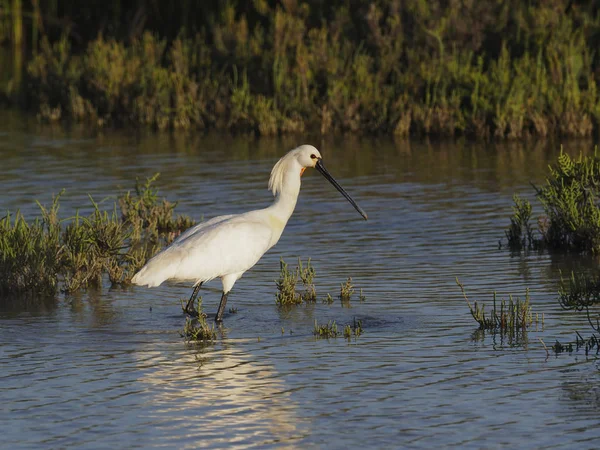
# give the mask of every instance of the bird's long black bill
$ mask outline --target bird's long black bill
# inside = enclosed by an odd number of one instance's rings
[[[337,182],[324,166],[321,160],[319,160],[316,165],[315,168],[334,186],[352,205],[363,217],[367,221],[367,215],[341,186]]]

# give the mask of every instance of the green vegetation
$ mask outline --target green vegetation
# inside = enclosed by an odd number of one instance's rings
[[[186,322],[183,329],[180,333],[183,338],[188,342],[198,342],[206,344],[211,343],[216,340],[217,336],[213,323],[209,326],[206,320],[206,315],[203,311],[202,306],[202,298],[200,295],[197,299],[197,304],[195,309],[198,313],[198,317],[192,318],[186,315]],[[182,309],[184,309],[184,302],[182,299]]]
[[[318,338],[334,338],[340,335],[335,321],[330,321],[326,324],[318,324],[316,318],[314,324],[314,329],[313,334]]]
[[[339,297],[341,301],[344,305],[349,303],[354,292],[354,287],[352,284],[352,278],[348,277],[345,283],[341,284]]]
[[[537,234],[530,223],[532,208],[530,202],[515,195],[511,224],[506,233],[509,247],[514,250],[525,248],[547,248],[567,251],[600,254],[600,159],[597,154],[590,156],[580,155],[576,160],[561,152],[556,163],[549,168],[550,172],[545,184],[540,188],[536,188],[536,195],[546,213],[538,219]]]
[[[361,335],[363,331],[362,326],[362,322],[359,320],[354,319],[353,323],[352,325],[348,324],[344,327],[343,335],[346,339],[350,340],[354,335],[355,339]]]
[[[600,275],[572,274],[568,280],[561,278],[561,283],[559,289],[559,303],[564,310],[585,311],[588,321],[594,332],[588,339],[584,339],[577,331],[576,336],[575,343],[569,343],[564,345],[557,341],[552,347],[556,353],[570,352],[584,348],[587,356],[594,348],[597,355],[600,351],[600,321],[600,316],[595,308],[600,304]]]
[[[578,351],[583,348],[587,357],[595,348],[595,353],[597,356],[600,352],[600,338],[593,333],[588,339],[584,339],[577,331],[576,334],[576,338],[574,343],[572,342],[565,344],[560,343],[558,340],[552,345],[552,349],[556,354],[567,353],[571,353],[574,351]]]
[[[164,200],[160,204],[156,192],[150,186],[156,176],[140,187],[138,182],[135,193],[128,192],[119,197],[118,202],[121,206],[121,214],[117,213],[116,203],[111,212],[101,211],[99,205],[92,199],[93,212],[88,216],[81,216],[78,211],[74,217],[60,220],[58,215],[60,195],[56,196],[48,209],[39,204],[42,216],[28,223],[18,211],[13,217],[9,212],[0,222],[0,296],[54,296],[60,289],[67,294],[90,287],[101,287],[104,275],[108,277],[111,285],[127,285],[136,271],[164,244],[171,241],[175,233],[182,231],[193,223],[189,218],[181,217],[173,219],[172,214],[174,206]]]
[[[330,321],[325,324],[319,324],[315,318],[313,334],[318,338],[335,338],[341,336],[349,340],[353,337],[358,338],[363,333],[362,322],[355,318],[352,324],[348,324],[344,326],[343,332],[338,331],[338,327],[335,321]]]
[[[328,304],[329,305],[333,304],[334,300],[332,296],[328,293],[327,292],[326,297],[323,301],[324,304]]]
[[[9,213],[0,221],[0,282],[0,296],[32,294],[38,294],[44,296],[53,296],[57,290],[58,274],[60,265],[58,256],[60,251],[60,227],[57,219],[58,199],[55,200],[50,210],[42,209],[42,216],[31,223],[27,222],[19,212],[15,213],[14,220]]]
[[[513,299],[512,294],[509,298],[508,303],[505,299],[501,301],[498,309],[497,300],[495,291],[493,297],[493,304],[491,312],[486,316],[484,303],[480,306],[476,300],[472,305],[467,296],[463,285],[457,278],[456,282],[459,287],[468,306],[472,316],[479,325],[480,330],[498,331],[501,333],[514,333],[517,331],[526,331],[534,322],[536,325],[541,321],[537,313],[534,318],[529,301],[529,290],[526,290],[524,301],[519,298]],[[543,326],[544,318],[542,313],[541,322]]]
[[[556,163],[550,166],[546,182],[541,188],[533,187],[545,214],[538,218],[536,230],[531,224],[532,208],[530,202],[515,195],[511,224],[505,232],[510,250],[535,249],[547,249],[596,255],[600,254],[600,158],[596,152],[590,156],[581,155],[575,159],[561,152]],[[600,275],[574,274],[567,280],[561,279],[559,291],[559,303],[564,310],[585,311],[589,322],[595,333],[600,334],[600,323],[598,315],[592,312],[592,308],[600,305]],[[599,340],[594,333],[589,339],[585,339],[578,333],[574,343],[562,344],[557,341],[551,348],[557,353],[571,352],[575,349],[585,348],[586,355],[595,348],[597,353]],[[472,315],[485,324],[489,322],[497,322],[497,317],[485,318],[483,312],[475,306],[475,310],[471,309]]]
[[[279,306],[287,306],[296,305],[304,303],[312,303],[316,301],[316,292],[313,281],[316,274],[309,257],[305,268],[300,258],[298,260],[298,266],[293,270],[288,269],[287,263],[281,257],[280,262],[280,278],[276,282],[278,291],[276,295],[276,304]],[[304,291],[299,293],[296,288],[299,280],[303,283]]]
[[[0,44],[12,46],[11,61],[1,61],[0,94],[6,101],[19,101],[46,121],[65,119],[97,124],[124,124],[157,128],[234,130],[266,135],[307,131],[451,136],[461,135],[518,139],[529,135],[591,136],[600,123],[600,54],[596,51],[600,32],[599,5],[581,0],[447,2],[439,0],[376,1],[258,0],[251,2],[169,2],[157,0],[150,7],[120,0],[84,3],[67,0],[28,2],[0,0]]]

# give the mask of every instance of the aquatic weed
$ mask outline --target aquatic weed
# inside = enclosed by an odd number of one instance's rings
[[[329,304],[329,305],[333,304],[334,300],[332,296],[328,293],[327,292],[325,300],[324,298],[323,301],[324,304]]]
[[[315,302],[317,297],[315,288],[314,283],[314,279],[316,275],[315,269],[312,267],[310,257],[307,261],[306,267],[304,267],[300,258],[298,258],[298,273],[304,287],[304,291],[301,295],[303,301],[308,303],[309,302]]]
[[[600,353],[600,338],[596,334],[592,334],[589,338],[586,339],[582,337],[580,333],[576,331],[575,343],[571,342],[564,344],[560,343],[557,339],[551,348],[557,354],[566,353],[564,352],[571,353],[574,351],[578,351],[583,348],[587,357],[593,350],[596,356]]]
[[[78,211],[73,217],[61,220],[58,216],[60,198],[64,191],[53,198],[52,204],[48,209],[38,203],[42,216],[28,223],[18,211],[14,217],[9,213],[0,220],[0,274],[0,294],[23,295],[55,295],[59,288],[67,294],[93,286],[100,287],[105,274],[112,286],[129,284],[133,275],[168,239],[162,237],[176,229],[180,230],[193,222],[187,217],[170,220],[174,206],[163,201],[164,208],[157,207],[153,210],[164,212],[150,213],[148,217],[158,217],[158,220],[142,220],[145,216],[136,212],[137,224],[132,220],[133,214],[118,214],[115,203],[111,212],[101,210],[99,205],[89,196],[94,211],[88,216],[82,216]],[[139,201],[128,193],[124,205],[144,204],[146,209],[135,210],[152,211],[157,203],[156,192],[149,192],[150,180],[143,188],[137,191]]]
[[[278,291],[276,295],[276,302],[278,306],[288,306],[301,304],[303,302],[308,303],[312,303],[316,301],[316,290],[314,284],[314,279],[316,275],[315,269],[311,264],[311,258],[308,259],[306,266],[304,266],[300,258],[298,258],[298,266],[292,270],[288,268],[288,264],[281,257],[280,262],[280,277],[276,282]],[[297,292],[297,287],[299,280],[305,289],[301,292]]]
[[[468,306],[472,316],[479,325],[479,329],[506,332],[506,331],[525,330],[533,323],[539,324],[540,319],[538,315],[533,315],[530,303],[529,291],[527,288],[524,301],[519,298],[513,299],[512,295],[508,297],[510,301],[502,300],[500,304],[500,309],[497,308],[496,292],[493,295],[493,307],[488,316],[485,312],[485,304],[480,304],[476,301],[472,305],[467,296],[463,285],[456,277],[456,282],[459,287]],[[544,324],[544,316],[542,313],[541,323]]]
[[[342,301],[346,301],[347,302],[351,300],[351,296],[353,295],[354,291],[354,287],[352,284],[352,278],[350,277],[349,276],[345,283],[341,284],[339,297]]]
[[[363,290],[361,287],[359,297],[359,301],[362,302],[366,301],[366,296],[364,296],[363,291]]]
[[[594,155],[574,158],[563,152],[561,147],[561,151],[555,163],[549,166],[549,174],[544,185],[539,188],[534,186],[536,196],[544,210],[544,215],[538,219],[537,233],[534,232],[530,222],[532,208],[530,203],[517,195],[513,197],[514,203],[510,226],[505,233],[508,240],[508,245],[512,250],[546,248],[595,254],[600,253],[600,158],[595,150]]]
[[[186,321],[183,329],[179,334],[188,342],[211,343],[216,340],[217,336],[214,324],[208,325],[202,306],[202,298],[200,295],[197,299],[197,305],[195,309],[198,313],[198,316],[193,318],[186,316]],[[184,303],[182,299],[182,309],[184,309]]]
[[[363,332],[362,325],[362,321],[360,320],[357,321],[355,317],[353,320],[353,325],[347,324],[344,328],[343,334],[345,338],[349,340],[353,337],[358,338]]]
[[[119,196],[118,201],[121,211],[123,223],[132,226],[132,239],[139,240],[143,238],[156,242],[162,236],[165,240],[168,245],[178,234],[196,224],[189,216],[179,215],[174,218],[173,214],[178,202],[172,203],[163,198],[162,200],[158,198],[158,190],[151,185],[159,178],[160,173],[156,173],[151,177],[147,178],[143,184],[137,177],[133,194],[130,190]]]
[[[0,222],[0,285],[0,295],[32,295],[53,296],[58,290],[58,279],[61,269],[61,262],[62,246],[60,240],[60,225],[57,217],[59,195],[53,199],[52,207],[48,210],[40,206],[42,210],[42,217],[28,223],[20,212],[15,213],[14,220],[9,212]]]
[[[318,324],[316,318],[314,322],[314,327],[313,334],[318,338],[332,338],[336,337],[340,335],[335,321],[330,321],[326,324]]]
[[[298,277],[297,269],[293,271],[288,269],[288,265],[281,257],[280,262],[280,278],[276,282],[278,291],[276,295],[276,302],[278,306],[283,306],[296,305],[302,303],[302,296],[296,292],[296,285]]]

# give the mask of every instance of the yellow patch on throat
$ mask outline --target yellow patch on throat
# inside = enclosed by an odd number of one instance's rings
[[[278,231],[282,231],[285,225],[285,223],[280,219],[274,215],[270,213],[268,217],[269,223],[272,229]]]
[[[300,176],[302,176],[306,169],[306,167],[302,167],[300,172]]]

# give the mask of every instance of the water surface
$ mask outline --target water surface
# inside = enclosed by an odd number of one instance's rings
[[[316,172],[305,174],[299,203],[279,243],[234,286],[228,305],[238,309],[237,314],[227,314],[216,345],[205,347],[186,345],[178,334],[184,323],[178,300],[190,295],[190,286],[169,284],[156,288],[104,289],[37,303],[0,303],[0,429],[3,448],[200,447],[346,448],[350,446],[425,448],[595,448],[600,443],[598,373],[597,362],[582,353],[548,357],[541,342],[571,341],[575,330],[590,335],[585,317],[559,309],[556,292],[561,272],[594,267],[594,259],[533,253],[515,255],[498,247],[508,223],[514,191],[533,198],[530,183],[541,184],[560,145],[540,142],[501,144],[306,137],[305,141],[319,146],[328,169],[370,215],[367,222]],[[18,115],[1,113],[0,118],[0,210],[20,210],[30,218],[37,214],[36,198],[44,204],[64,188],[60,212],[66,217],[77,209],[90,210],[89,194],[110,209],[117,192],[132,188],[136,177],[146,178],[160,171],[160,194],[179,202],[178,210],[199,220],[266,206],[272,198],[266,187],[271,167],[282,154],[301,142],[295,137],[257,140],[243,137],[177,135],[42,127]],[[545,314],[545,323],[516,340],[479,334],[454,279],[459,276],[471,298],[490,303],[494,289],[500,297],[522,296],[529,287],[534,311]],[[280,256],[292,264],[297,257],[311,257],[317,272],[318,303],[286,312],[276,309],[274,296]],[[349,324],[355,317],[363,320],[364,335],[355,340],[316,340],[312,335],[313,321]],[[350,305],[320,303],[328,292],[335,297],[348,275],[367,298],[361,303],[356,294]],[[220,282],[214,281],[203,292],[205,310],[214,315],[220,296]],[[592,142],[565,143],[567,152],[590,151]]]

